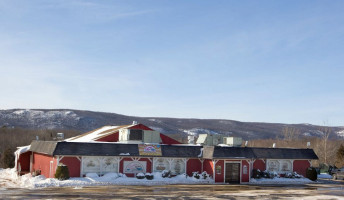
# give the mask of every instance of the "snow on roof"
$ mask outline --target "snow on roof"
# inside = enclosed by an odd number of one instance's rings
[[[17,150],[14,152],[15,156],[15,165],[14,169],[17,170],[17,165],[20,155],[24,153],[29,151],[31,145],[29,145],[27,146],[17,147]]]
[[[86,133],[75,137],[69,138],[63,141],[72,142],[91,142],[101,138],[112,134],[118,131],[122,128],[128,128],[134,125],[125,125],[121,126],[104,126],[100,128]]]

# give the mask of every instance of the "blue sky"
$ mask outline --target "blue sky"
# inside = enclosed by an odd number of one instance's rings
[[[0,1],[0,88],[1,94],[0,109],[21,108],[65,108],[111,112],[134,116],[229,119],[243,121],[322,124],[326,121],[331,125],[344,126],[344,52],[344,1],[165,1],[29,1]]]

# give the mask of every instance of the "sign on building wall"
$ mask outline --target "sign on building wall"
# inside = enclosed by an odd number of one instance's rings
[[[222,167],[219,165],[217,165],[216,168],[216,174],[221,174],[222,172]]]
[[[116,158],[110,157],[105,158],[101,159],[101,171],[102,173],[111,172],[118,172],[118,159]]]
[[[180,174],[185,173],[185,162],[181,159],[174,159],[171,164],[171,169],[170,169],[173,175],[174,174]]]
[[[248,169],[247,165],[244,165],[243,168],[243,174],[248,174]]]
[[[100,163],[98,158],[96,157],[83,157],[82,160],[82,166],[83,172],[84,174],[89,173],[100,173]]]
[[[159,145],[142,144],[141,144],[138,145],[139,151],[139,155],[144,156],[160,156],[162,155],[161,150],[161,146]]]
[[[147,162],[145,161],[124,161],[123,164],[123,173],[141,173],[139,172],[145,173],[146,171],[147,166]]]
[[[267,163],[267,169],[268,171],[283,172],[292,172],[292,161],[288,160],[268,160]]]
[[[268,169],[268,171],[273,171],[278,172],[280,168],[279,169],[280,165],[279,162],[276,160],[268,160],[268,165],[267,163]]]
[[[162,172],[164,170],[170,170],[169,162],[165,159],[161,158],[157,158],[159,159],[156,159],[154,164],[155,166],[154,171],[157,172]]]
[[[287,160],[282,160],[281,162],[280,160],[281,168],[281,172],[292,172],[292,165],[291,161]]]
[[[82,170],[83,174],[90,173],[104,174],[108,172],[113,172],[117,173],[118,171],[118,158],[114,157],[99,157],[85,156],[83,157],[82,158]]]
[[[153,169],[154,172],[161,172],[164,170],[169,170],[174,175],[185,173],[186,169],[185,168],[186,161],[185,159],[175,158],[154,158],[153,163],[154,166]]]

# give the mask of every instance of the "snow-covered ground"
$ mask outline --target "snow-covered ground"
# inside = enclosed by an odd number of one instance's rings
[[[284,178],[276,177],[272,179],[268,178],[264,178],[256,179],[251,178],[249,185],[250,184],[303,184],[314,183],[314,182],[307,178]]]
[[[155,176],[153,180],[130,178],[124,175],[115,173],[109,173],[104,175],[100,177],[96,174],[89,173],[83,178],[71,178],[67,180],[62,181],[57,179],[51,178],[46,178],[42,175],[33,177],[29,174],[21,176],[17,176],[16,172],[12,169],[0,169],[0,187],[9,188],[31,188],[54,187],[79,187],[88,186],[111,185],[160,185],[183,184],[212,184],[214,183],[213,179],[209,178],[205,179],[197,179],[193,177],[187,177],[184,175],[179,175],[175,177],[169,178],[162,178],[161,173],[151,173]],[[307,178],[280,178],[276,177],[272,179],[267,178],[255,179],[252,178],[249,184],[295,184],[302,184],[315,183]],[[330,179],[333,177],[327,174],[321,174],[317,177],[320,178]]]
[[[151,180],[133,178],[129,178],[124,175],[119,174],[115,173],[110,173],[103,176],[99,177],[95,174],[87,174],[88,177],[80,178],[71,178],[68,180],[61,181],[57,179],[51,178],[46,178],[42,175],[33,177],[29,174],[21,176],[17,176],[14,169],[0,169],[0,186],[7,188],[31,188],[54,187],[63,187],[67,186],[72,187],[93,186],[106,185],[160,185],[183,184],[207,184],[215,182],[211,178],[203,179],[198,179],[191,177],[187,177],[184,175],[179,175],[175,177],[169,178],[162,178],[160,173],[153,173],[155,179]]]
[[[318,175],[318,178],[325,179],[332,179],[332,176],[326,173],[322,173]]]

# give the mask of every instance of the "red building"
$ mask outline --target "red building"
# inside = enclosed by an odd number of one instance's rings
[[[244,183],[250,181],[252,169],[256,169],[274,171],[279,173],[296,172],[305,176],[306,170],[311,165],[310,161],[314,159],[318,159],[312,149],[261,148],[218,146],[207,146],[187,144],[183,144],[142,124],[135,124],[123,126],[106,126],[78,136],[61,141],[33,141],[30,146],[27,152],[21,154],[17,160],[17,170],[22,173],[39,171],[43,176],[53,179],[57,166],[61,163],[68,166],[71,177],[82,177],[89,173],[96,173],[100,175],[110,172],[123,173],[130,177],[140,172],[146,173],[159,172],[165,170],[169,170],[174,175],[185,173],[190,176],[195,172],[201,172],[205,171],[213,177],[215,182],[222,183],[226,182],[233,183]]]

